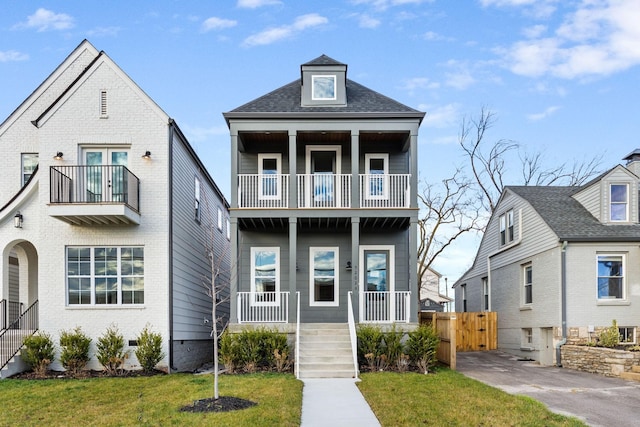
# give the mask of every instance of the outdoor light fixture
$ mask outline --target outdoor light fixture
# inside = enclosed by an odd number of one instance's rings
[[[350,270],[352,269],[352,265],[351,261],[347,261],[346,264],[346,270]]]
[[[141,157],[144,159],[150,159],[151,157],[151,153],[150,151],[146,151],[144,155]]]
[[[17,211],[14,217],[14,227],[17,228],[22,228],[23,221],[23,217],[21,213],[18,211]]]
[[[54,155],[53,159],[58,160],[62,160],[63,158],[63,153],[59,151],[60,152],[57,152],[55,156]]]

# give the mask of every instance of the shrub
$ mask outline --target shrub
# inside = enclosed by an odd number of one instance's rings
[[[397,366],[399,358],[403,353],[404,346],[402,342],[405,332],[396,330],[396,325],[394,324],[391,330],[384,334],[384,353],[386,356],[386,362],[391,366]]]
[[[86,365],[89,359],[89,352],[91,339],[82,332],[80,327],[76,327],[74,330],[68,331],[62,331],[60,335],[60,341],[61,353],[60,360],[64,368],[73,376],[78,376]]]
[[[357,331],[357,346],[359,363],[363,364],[366,363],[371,371],[376,371],[378,367],[386,362],[386,356],[383,358],[379,357],[384,354],[384,335],[380,327],[366,324],[364,325],[359,325]]]
[[[233,373],[238,365],[239,366],[242,362],[239,353],[237,335],[229,333],[228,328],[222,335],[219,340],[219,358],[228,373]]]
[[[421,372],[428,373],[430,367],[434,366],[436,359],[435,357],[437,348],[439,344],[439,339],[435,330],[431,325],[427,326],[422,325],[408,334],[408,338],[406,346],[407,353],[413,363],[418,367]]]
[[[274,369],[280,372],[290,370],[291,362],[289,356],[290,352],[286,334],[268,328],[248,328],[239,333],[232,333],[225,331],[220,340],[220,347],[219,356],[227,371],[231,373],[241,368],[248,372],[255,372],[261,369],[269,370]]]
[[[122,367],[130,352],[124,350],[125,343],[123,335],[119,333],[118,328],[113,325],[108,328],[103,336],[98,339],[96,356],[98,360],[103,366],[106,372],[110,375],[120,375],[123,371]]]
[[[157,364],[163,359],[165,355],[162,350],[162,334],[151,332],[148,324],[141,332],[137,339],[137,349],[135,350],[135,354],[144,372],[152,372]]]
[[[23,360],[30,366],[37,376],[45,376],[47,370],[55,355],[55,346],[49,334],[41,333],[38,335],[33,335],[25,339],[23,343],[25,347],[25,351],[21,355]]]
[[[616,347],[619,343],[620,336],[619,334],[619,330],[617,325],[617,321],[614,319],[611,326],[603,330],[599,335],[598,346],[610,348]]]

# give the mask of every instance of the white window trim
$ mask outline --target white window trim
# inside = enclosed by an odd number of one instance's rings
[[[499,245],[502,247],[510,245],[511,243],[515,241],[515,226],[514,213],[513,209],[509,209],[503,213],[499,216]],[[504,240],[503,242],[502,234],[504,231]]]
[[[596,284],[595,288],[596,298],[598,305],[614,305],[627,304],[627,292],[626,288],[627,278],[626,253],[597,253],[596,256]],[[622,263],[622,298],[600,298],[598,294],[598,262],[600,257],[621,257]]]
[[[280,247],[250,247],[251,265],[251,281],[250,288],[252,297],[251,300],[251,305],[258,306],[280,306],[280,299],[279,295],[280,291]],[[255,268],[255,253],[258,251],[271,251],[275,252],[275,296],[274,301],[260,301],[256,298],[257,294],[255,283],[256,283]]]
[[[522,265],[522,270],[521,268],[522,273],[521,290],[521,307],[530,307],[533,303],[533,272],[532,263],[527,263]],[[527,273],[527,269],[531,269],[531,283],[530,283],[532,295],[531,296],[531,302],[526,302]]]
[[[259,200],[279,200],[281,196],[280,193],[281,184],[282,164],[282,157],[281,153],[259,153],[258,156],[258,196]],[[276,194],[272,195],[271,194],[265,195],[263,189],[263,159],[276,159],[276,166],[277,174],[275,175],[276,187]]]
[[[620,341],[621,346],[622,345],[635,345],[637,342],[637,332],[636,327],[626,326],[619,326],[618,328],[620,332],[620,329],[630,329],[632,330],[632,334],[633,340],[631,341]]]
[[[339,306],[339,247],[309,247],[309,302],[310,306]],[[314,294],[314,254],[319,251],[333,251],[335,255],[334,256],[334,301],[315,301]]]
[[[533,328],[522,328],[521,331],[521,349],[524,350],[532,350],[534,349],[533,342]]]
[[[305,166],[306,174],[311,174],[311,152],[316,151],[331,151],[336,153],[336,175],[341,175],[341,146],[337,145],[306,145],[306,151]]]
[[[36,163],[36,168],[39,163],[39,153],[35,152],[23,152],[25,153],[21,153],[21,174],[20,178],[21,182],[21,187],[25,185],[28,180],[25,180],[25,156],[29,155],[34,156],[35,156],[38,161]],[[30,175],[30,176],[33,175],[33,170]]]
[[[364,258],[365,251],[372,250],[384,250],[389,251],[388,281],[388,287],[387,291],[392,295],[395,295],[395,245],[361,245],[359,248],[359,264],[361,267],[359,270],[359,279],[360,289],[366,290],[365,279],[366,272],[365,257]]]
[[[365,185],[365,196],[367,200],[387,200],[389,197],[389,157],[388,153],[365,153],[365,173],[369,178]],[[370,169],[370,159],[382,159],[384,166],[384,172],[382,176],[371,176]],[[371,194],[371,180],[378,180],[382,179],[383,189],[382,194]]]
[[[336,75],[326,75],[311,75],[311,84],[312,100],[318,101],[337,100],[337,80]],[[334,90],[333,93],[333,97],[317,97],[315,91],[315,80],[318,78],[329,78],[333,80],[333,86]]]
[[[218,206],[217,211],[217,226],[218,230],[222,231],[223,230],[222,211]]]
[[[201,201],[200,199],[201,195],[200,190],[201,192],[201,187],[199,178],[196,176],[194,179],[194,219],[199,222],[201,219]]]
[[[489,312],[490,310],[490,289],[488,277],[484,277],[482,279],[481,278],[483,290],[482,311]]]
[[[226,229],[226,236],[227,240],[229,240],[231,239],[231,235],[230,222],[229,218],[227,217],[225,221]]]
[[[630,188],[628,183],[621,183],[613,182],[608,184],[609,194],[609,203],[608,207],[609,213],[609,221],[617,223],[629,222],[629,218],[630,212],[629,213],[630,203]],[[623,203],[617,202],[612,202],[612,187],[615,186],[622,186],[626,187],[626,193],[625,212],[625,218],[620,220],[621,219],[613,219],[612,216],[613,211],[611,209],[614,204],[618,205]]]

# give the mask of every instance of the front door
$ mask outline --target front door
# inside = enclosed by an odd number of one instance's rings
[[[546,366],[553,365],[554,354],[553,337],[553,328],[541,328],[540,357],[539,363]]]
[[[393,265],[394,251],[393,246],[388,246],[361,246],[360,251],[360,255],[362,270],[360,283],[363,294],[362,297],[362,309],[361,318],[366,321],[383,322],[390,322],[395,320],[396,314],[396,302],[394,284],[394,276]]]
[[[311,206],[316,207],[340,207],[340,161],[340,147],[336,146],[307,146],[307,172],[310,176]]]
[[[121,149],[99,148],[101,149],[88,149],[84,150],[84,160],[86,168],[86,201],[90,203],[115,202],[126,202],[126,191],[127,177],[125,169],[122,166],[126,167],[128,162],[128,151]]]

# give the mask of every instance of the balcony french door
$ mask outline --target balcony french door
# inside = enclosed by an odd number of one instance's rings
[[[340,167],[341,147],[337,146],[307,146],[306,155],[306,166],[307,172],[310,176],[310,203],[306,206],[319,207],[336,207],[338,202],[341,200],[340,187],[336,181],[341,172]]]
[[[86,166],[86,174],[85,178],[86,192],[86,201],[90,203],[113,202],[125,202],[126,193],[127,179],[124,168],[115,167],[113,168],[105,168],[102,166],[127,166],[128,160],[128,151],[122,149],[101,148],[97,149],[84,149],[84,162]]]

